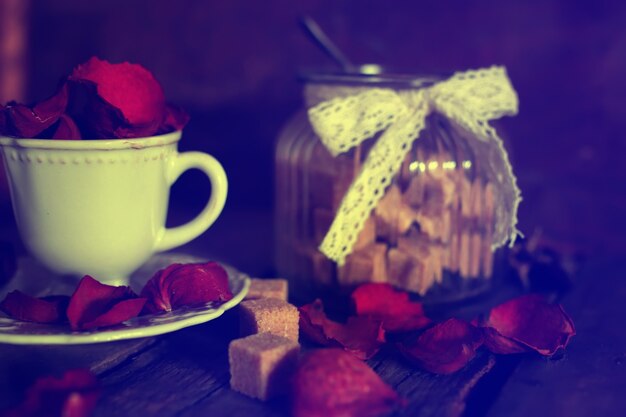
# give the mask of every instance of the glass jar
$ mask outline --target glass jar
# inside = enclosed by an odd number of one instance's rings
[[[329,228],[345,194],[361,167],[378,135],[335,157],[329,152],[311,127],[306,110],[302,109],[290,119],[279,136],[276,152],[276,263],[279,274],[289,279],[294,294],[323,289],[349,289],[366,282],[384,282],[429,298],[450,301],[476,294],[486,290],[494,273],[494,253],[492,249],[495,205],[494,188],[481,161],[468,143],[469,132],[436,112],[427,116],[425,128],[416,139],[389,187],[368,218],[344,264],[340,267],[317,249]],[[417,89],[432,85],[436,78],[317,76],[307,80],[305,93],[309,106],[323,100],[327,92],[342,86],[386,87],[396,89]]]

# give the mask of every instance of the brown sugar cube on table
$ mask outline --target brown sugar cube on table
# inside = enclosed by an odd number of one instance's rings
[[[280,299],[286,301],[288,297],[288,285],[286,279],[266,279],[252,278],[249,290],[245,298],[245,300],[268,298]]]
[[[267,332],[296,341],[298,340],[299,330],[299,313],[296,307],[283,300],[271,298],[265,299],[249,300],[243,301],[240,305],[240,331],[242,336],[259,333]]]
[[[228,353],[230,372],[230,384],[232,389],[252,397],[264,400],[281,395],[286,393],[289,386],[289,381],[297,363],[299,351],[299,344],[292,340],[268,333],[260,333],[232,341],[229,346]]]

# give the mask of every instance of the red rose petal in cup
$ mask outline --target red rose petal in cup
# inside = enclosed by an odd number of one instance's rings
[[[151,72],[140,65],[126,62],[115,64],[93,57],[88,62],[78,66],[68,79],[78,83],[90,83],[95,85],[97,94],[101,102],[92,101],[89,106],[96,107],[109,106],[118,111],[95,111],[102,118],[111,118],[120,117],[121,120],[105,120],[91,119],[86,122],[92,125],[89,129],[100,132],[103,136],[116,137],[135,137],[150,136],[156,133],[161,125],[166,115],[165,98],[162,88]],[[113,131],[106,131],[107,125]]]
[[[474,358],[476,351],[483,343],[482,332],[471,324],[459,319],[451,318],[428,329],[421,334],[413,344],[398,344],[398,348],[406,357],[415,362],[421,367],[430,372],[440,374],[451,374],[461,369]]]
[[[144,311],[148,313],[155,313],[174,310],[183,307],[197,306],[211,302],[225,302],[234,297],[228,286],[228,275],[225,269],[219,264],[215,262],[205,263],[173,264],[158,272],[146,283],[140,295],[148,299]]]
[[[370,316],[379,319],[383,322],[384,329],[389,332],[403,332],[420,329],[425,327],[432,321],[424,315],[424,311],[421,303],[417,302],[411,301],[407,292],[397,290],[388,284],[372,283],[359,286],[351,295],[352,300],[356,314],[359,315]]]
[[[94,375],[87,369],[67,370],[61,378],[50,376],[40,377],[27,391],[24,401],[15,407],[2,413],[2,417],[31,417],[52,416],[75,417],[88,417],[94,409],[100,395],[100,389],[98,381]]]
[[[52,139],[71,140],[77,140],[81,139],[81,134],[79,128],[71,117],[65,114],[64,114],[59,117],[58,123],[53,127],[54,130],[51,136]]]
[[[324,312],[321,300],[317,300],[312,303],[299,308],[300,314],[300,331],[312,341],[325,346],[338,346],[360,359],[367,359],[376,354],[385,342],[384,331],[380,321],[366,317],[350,317],[345,324],[329,320]]]
[[[161,125],[159,129],[159,133],[166,133],[174,131],[182,130],[190,120],[188,113],[181,108],[174,105],[168,104],[166,107],[165,116]]]
[[[2,109],[4,124],[0,133],[10,136],[21,138],[35,138],[58,121],[61,116],[66,110],[68,99],[68,90],[65,83],[55,95],[31,107],[22,104],[14,103],[9,103]]]
[[[394,390],[389,386],[370,368],[364,363],[350,355],[338,349],[319,349],[308,353],[301,361],[296,371],[293,381],[293,390],[292,413],[295,417],[371,417],[387,414],[405,403]]]
[[[40,298],[36,298],[25,294],[18,290],[15,290],[8,294],[0,304],[0,309],[13,318],[22,321],[41,323],[59,323],[66,320],[66,311],[69,300],[69,296],[51,296]]]
[[[123,322],[139,315],[146,302],[146,298],[139,298],[129,287],[123,286],[116,287],[103,284],[89,276],[85,276],[81,280],[70,300],[67,312],[68,319],[73,330],[84,330],[115,325]]]
[[[548,303],[542,295],[534,294],[521,296],[506,302],[492,309],[483,326],[492,330],[485,330],[486,346],[495,353],[519,353],[522,346],[533,350],[543,355],[549,356],[566,347],[572,337],[576,334],[573,322],[560,305]]]

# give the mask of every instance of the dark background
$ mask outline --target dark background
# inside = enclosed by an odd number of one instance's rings
[[[60,77],[93,55],[115,62],[127,60],[145,65],[162,82],[168,99],[188,109],[192,117],[180,146],[182,150],[194,149],[213,153],[224,165],[232,184],[226,212],[266,213],[273,205],[273,147],[281,127],[301,105],[301,86],[295,77],[300,70],[333,68],[333,64],[305,37],[296,20],[305,13],[315,19],[355,63],[379,63],[400,72],[437,73],[504,64],[520,97],[520,114],[503,121],[508,147],[524,198],[520,211],[521,230],[528,234],[540,228],[545,237],[566,248],[595,252],[626,251],[626,185],[626,138],[626,2],[617,1],[417,1],[309,0],[305,1],[123,0],[92,1],[74,0],[38,1],[0,0],[5,24],[0,39],[5,51],[16,47],[7,32],[7,22],[21,25],[24,37],[18,62],[25,79],[0,84],[0,98],[33,101],[52,93]],[[204,203],[203,192],[195,190],[204,180],[200,174],[186,174],[174,191],[173,210],[191,214]],[[10,215],[5,191],[2,214],[6,226]],[[9,70],[6,59],[2,66],[6,81]],[[21,97],[8,97],[10,90]]]

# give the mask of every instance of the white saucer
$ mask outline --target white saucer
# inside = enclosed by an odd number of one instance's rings
[[[167,313],[139,316],[116,326],[83,332],[73,332],[67,324],[61,325],[40,324],[20,321],[10,318],[0,311],[0,343],[27,345],[66,345],[99,343],[153,336],[167,333],[191,326],[204,323],[219,317],[227,310],[237,305],[247,294],[250,283],[249,277],[232,267],[224,265],[229,277],[229,285],[234,297],[227,302],[217,306],[211,303],[198,307],[181,309]],[[64,280],[51,274],[30,258],[19,258],[18,263],[18,270],[15,276],[6,286],[0,289],[0,301],[12,290],[19,290],[36,297],[55,294],[71,295],[78,281]],[[147,280],[151,278],[155,272],[173,263],[203,262],[207,260],[188,255],[172,253],[156,254],[131,277],[131,285],[135,291],[140,291]]]

